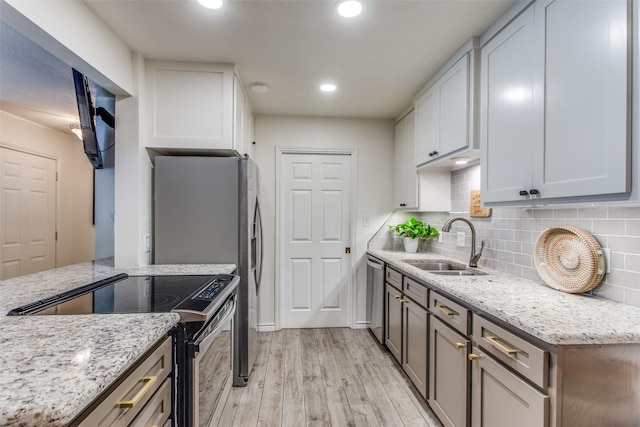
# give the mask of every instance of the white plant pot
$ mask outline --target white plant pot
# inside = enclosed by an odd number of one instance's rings
[[[403,237],[403,241],[404,247],[405,252],[413,253],[417,252],[417,251],[419,244],[419,239],[417,238],[414,239],[409,237]]]

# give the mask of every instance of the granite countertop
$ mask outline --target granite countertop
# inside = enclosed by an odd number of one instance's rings
[[[368,250],[367,252],[396,268],[429,284],[435,289],[441,290],[549,344],[557,346],[570,345],[621,344],[640,343],[640,309],[619,303],[583,294],[570,294],[555,290],[545,285],[507,273],[481,268],[488,275],[468,276],[439,276],[427,272],[402,261],[406,259],[435,259],[452,261],[459,264],[463,263],[436,254],[424,253],[411,254],[404,252],[377,250]]]
[[[68,424],[112,383],[157,342],[179,321],[179,315],[171,313],[67,315],[61,316],[4,316],[11,309],[88,283],[122,273],[132,275],[184,275],[230,273],[236,269],[234,264],[208,265],[154,265],[137,268],[113,268],[106,262],[87,262],[7,280],[0,281],[0,313],[0,367],[0,426],[62,426]]]

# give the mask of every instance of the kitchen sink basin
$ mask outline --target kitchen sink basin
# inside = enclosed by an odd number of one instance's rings
[[[438,275],[457,276],[469,276],[486,275],[487,273],[481,271],[475,270],[443,270],[439,271],[429,271],[430,273]]]
[[[431,261],[410,259],[406,259],[402,261],[420,269],[431,272],[436,271],[466,271],[466,267],[456,264],[448,262],[438,261]]]

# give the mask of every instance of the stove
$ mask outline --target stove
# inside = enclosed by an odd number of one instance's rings
[[[91,283],[71,290],[12,310],[7,315],[18,315],[93,314],[175,312],[181,315],[181,322],[196,321],[206,321],[211,313],[232,291],[228,286],[236,276],[227,274],[179,276],[129,276],[121,274],[109,278]]]

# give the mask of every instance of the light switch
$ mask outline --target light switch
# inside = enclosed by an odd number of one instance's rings
[[[365,227],[370,227],[370,217],[368,216],[363,216],[362,221],[362,226]]]
[[[150,234],[146,234],[145,236],[144,234],[145,248],[145,253],[150,253],[151,251],[151,236]]]
[[[465,247],[466,245],[466,236],[465,232],[457,232],[457,246],[460,247]]]

